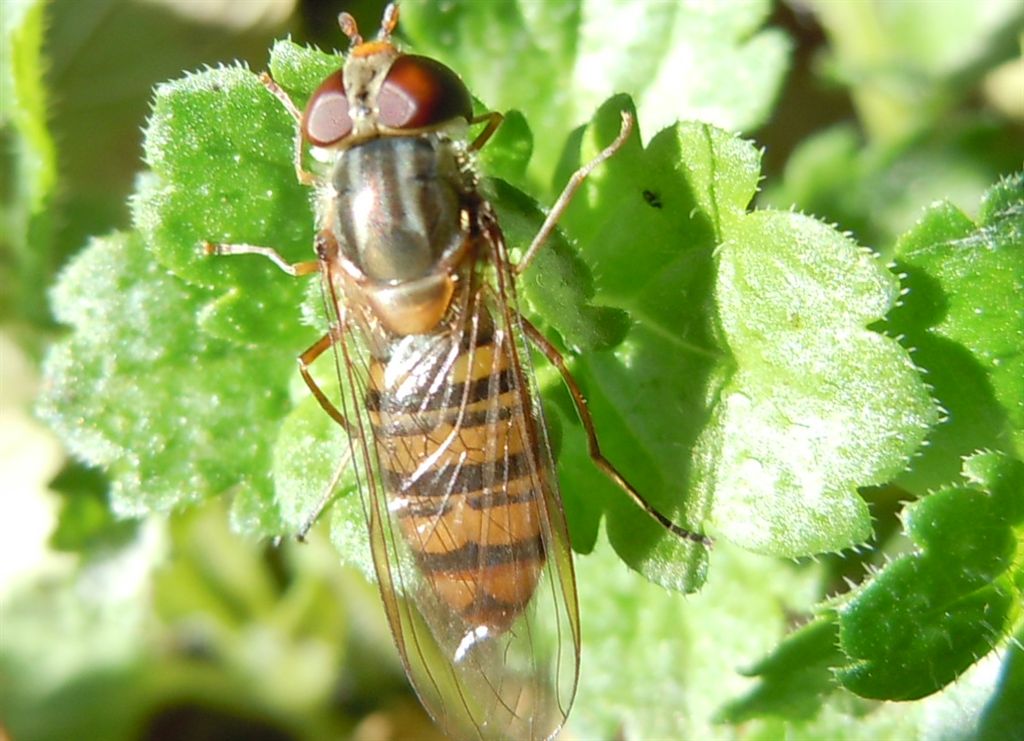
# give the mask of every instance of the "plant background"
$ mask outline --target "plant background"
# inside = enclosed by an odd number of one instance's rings
[[[493,170],[547,204],[576,147],[607,140],[607,116],[563,143],[615,91],[633,94],[645,140],[678,118],[708,121],[765,147],[759,171],[725,143],[713,159],[729,186],[763,177],[756,206],[800,210],[825,222],[807,240],[839,255],[850,248],[832,223],[892,264],[884,274],[873,288],[858,286],[834,310],[840,321],[901,283],[912,290],[877,328],[909,347],[941,409],[915,402],[916,375],[896,399],[917,417],[893,433],[910,449],[886,454],[906,472],[852,480],[869,505],[874,538],[854,549],[856,523],[822,522],[820,547],[743,542],[742,527],[719,520],[726,533],[707,565],[620,529],[598,534],[600,511],[568,500],[577,549],[585,636],[581,691],[566,735],[580,737],[1008,738],[1024,727],[1024,672],[1020,644],[1022,475],[1022,187],[1020,179],[989,189],[1020,169],[1024,150],[1023,12],[1012,2],[657,3],[613,2],[418,5],[408,1],[403,29],[418,50],[446,59],[490,106],[521,109],[533,134],[529,168],[516,147],[529,139],[520,132],[495,149]],[[372,586],[342,560],[324,530],[307,546],[271,547],[243,490],[214,464],[196,469],[210,496],[185,496],[178,464],[140,443],[141,465],[110,464],[101,446],[84,444],[94,421],[73,415],[89,403],[60,391],[88,387],[105,404],[93,370],[60,373],[51,346],[68,347],[69,323],[82,335],[117,345],[117,318],[154,311],[117,272],[128,269],[162,287],[169,307],[199,308],[197,294],[145,261],[137,236],[107,237],[53,290],[55,277],[92,236],[128,228],[146,194],[141,133],[157,84],[201,67],[241,59],[264,70],[273,40],[288,34],[326,49],[339,46],[334,3],[3,1],[3,122],[2,385],[3,495],[0,499],[0,724],[16,738],[400,738],[434,732],[404,683]],[[599,354],[576,365],[602,412],[615,410],[614,367]],[[599,492],[564,421],[566,491]],[[617,294],[607,257],[590,263],[599,302],[639,315],[642,305]],[[755,311],[731,306],[722,284],[716,312],[738,353]],[[586,254],[586,222],[619,192],[597,179],[590,211],[569,216],[567,229]],[[188,373],[188,355],[157,355],[143,341],[138,373]],[[262,448],[213,448],[241,468],[271,455],[268,426]],[[31,412],[35,407],[80,455],[109,463],[106,471],[76,463]],[[293,432],[322,429],[323,420],[300,404],[288,423]],[[565,8],[578,8],[599,19],[580,42]],[[284,395],[252,402],[251,414],[279,415],[291,402]],[[348,4],[366,30],[375,28],[381,3]],[[180,399],[149,394],[133,404],[173,414]],[[269,369],[292,367],[289,354],[245,350]],[[627,568],[622,559],[654,580],[693,589],[708,580],[694,596],[668,592]],[[248,393],[235,354],[216,367]],[[199,450],[208,440],[176,440],[157,422],[153,437]],[[769,499],[763,516],[785,518],[785,501]],[[574,336],[545,314],[542,288],[533,301],[571,345]],[[135,327],[176,336],[188,316],[162,327]],[[645,166],[637,150],[622,157],[624,170]],[[225,413],[214,433],[229,437],[233,419]],[[704,130],[680,129],[682,150]],[[107,309],[86,303],[92,292],[107,297]],[[675,182],[659,172],[667,200]],[[286,346],[304,347],[305,327]],[[740,514],[762,512],[741,500]]]

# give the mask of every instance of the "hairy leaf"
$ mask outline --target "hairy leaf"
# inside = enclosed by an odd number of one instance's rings
[[[577,366],[608,450],[616,450],[626,475],[665,512],[683,514],[683,525],[711,521],[714,531],[746,547],[767,553],[794,555],[841,549],[865,539],[869,531],[867,509],[856,488],[885,481],[902,470],[937,414],[906,352],[894,341],[866,328],[883,317],[898,295],[896,281],[872,255],[830,227],[807,217],[774,211],[745,212],[758,178],[758,157],[751,145],[704,124],[682,124],[658,133],[644,149],[636,136],[590,180],[566,217],[567,231],[579,240],[582,256],[595,274],[595,302],[627,311],[634,322],[628,336],[613,352],[586,355]],[[670,562],[686,563],[669,539],[647,540],[636,535],[657,530],[624,497],[605,493],[611,541],[629,563],[669,585],[673,577],[654,573]],[[613,137],[622,100],[604,107],[583,139],[591,152]]]
[[[750,668],[746,673],[759,679],[758,685],[743,697],[728,704],[723,710],[721,719],[733,724],[745,722],[768,715],[798,720],[809,720],[817,715],[825,697],[834,691],[837,685],[833,677],[832,669],[842,660],[838,647],[837,627],[834,620],[826,618],[815,620],[788,635],[770,655]]]
[[[889,319],[889,331],[904,336],[904,344],[914,349],[914,361],[927,372],[926,378],[949,418],[930,435],[930,445],[901,482],[906,488],[920,495],[953,479],[959,471],[961,458],[979,449],[1001,450],[1020,458],[1024,457],[1024,236],[1024,173],[1004,179],[986,193],[977,224],[947,202],[933,205],[914,228],[899,240],[896,250],[896,268],[904,273],[907,294]]]
[[[1018,533],[1024,520],[1024,463],[997,453],[978,453],[964,463],[965,485],[943,489],[909,506],[905,520],[907,533],[913,540],[917,550],[895,560],[838,609],[840,644],[846,659],[836,676],[845,687],[865,697],[896,700],[918,699],[942,688],[1008,636],[1020,617],[1022,605]]]
[[[201,310],[204,329],[212,335],[238,342],[272,341],[292,337],[303,286],[274,271],[272,264],[257,257],[212,259],[201,256],[202,241],[255,244],[272,247],[294,260],[309,259],[312,242],[312,214],[306,191],[296,182],[291,165],[293,126],[280,103],[268,94],[255,75],[240,67],[213,69],[157,88],[153,114],[146,135],[146,158],[154,176],[144,181],[135,205],[135,222],[156,260],[189,283],[218,290]],[[257,300],[243,296],[246,287],[263,284]]]
[[[273,348],[259,346],[243,347],[209,336],[196,325],[196,309],[211,295],[170,276],[151,260],[138,236],[116,235],[95,241],[66,269],[54,294],[54,310],[59,320],[72,327],[72,335],[53,347],[46,364],[47,387],[39,402],[39,411],[64,438],[72,452],[87,463],[105,468],[112,478],[111,505],[123,516],[137,516],[200,500],[235,487],[254,490],[266,503],[270,501],[269,452],[276,428],[288,405],[282,384],[292,371],[292,363]]]

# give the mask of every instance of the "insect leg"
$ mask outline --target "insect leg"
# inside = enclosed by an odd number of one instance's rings
[[[317,358],[338,341],[339,334],[333,330],[323,336],[319,340],[298,356],[299,371],[307,386],[320,405],[328,415],[351,434],[356,433],[340,410],[335,405],[324,393],[310,373],[309,368]]]
[[[520,261],[514,268],[515,275],[521,274],[525,271],[556,226],[575,194],[586,178],[593,170],[612,156],[621,148],[633,130],[633,116],[627,112],[622,112],[622,122],[620,131],[615,140],[591,160],[574,172],[560,195],[550,210],[544,222]]]
[[[559,371],[572,397],[579,416],[587,435],[589,455],[596,466],[629,496],[645,512],[666,529],[678,537],[706,546],[712,546],[711,538],[703,534],[692,532],[676,524],[659,511],[642,496],[601,452],[595,428],[586,399],[567,366],[562,356],[546,337],[524,317],[520,317],[525,332],[530,340],[548,359]]]
[[[504,115],[498,112],[494,111],[475,116],[470,122],[471,125],[486,121],[487,123],[484,129],[469,146],[469,151],[477,151],[481,149],[492,136],[503,121]]]
[[[345,470],[350,466],[352,459],[351,449],[349,447],[342,456],[331,478],[310,514],[305,517],[295,537],[300,542],[305,542],[306,536],[333,498],[338,483]]]
[[[223,244],[204,241],[202,247],[204,255],[211,256],[254,254],[263,256],[275,263],[280,269],[294,277],[298,277],[315,273],[321,271],[321,263],[317,261],[305,261],[294,263],[290,263],[286,260],[275,250],[271,248],[246,244]]]
[[[338,341],[340,333],[332,329],[298,357],[299,371],[314,397],[331,418],[344,428],[351,438],[354,430],[341,412],[321,389],[308,370],[315,360]],[[301,542],[318,519],[333,497],[335,488],[343,472],[349,467],[352,458],[351,449],[347,449],[327,486],[324,490],[313,511],[305,518],[296,537]]]
[[[296,125],[294,152],[294,163],[296,175],[299,182],[304,185],[313,185],[316,177],[302,167],[302,147],[303,141],[301,127],[302,114],[284,89],[279,86],[267,72],[260,74],[260,81],[282,104],[295,121]]]

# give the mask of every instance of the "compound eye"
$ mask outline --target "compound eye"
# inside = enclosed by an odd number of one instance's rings
[[[469,120],[472,116],[472,101],[468,91],[459,77],[448,67],[430,58],[414,55],[401,55],[394,61],[380,90],[378,97],[379,122],[387,127],[397,129],[414,129],[438,125],[459,117]]]
[[[331,146],[347,136],[352,131],[352,121],[349,115],[348,101],[345,93],[342,70],[338,70],[325,79],[310,98],[302,117],[301,128],[303,137],[315,146]]]

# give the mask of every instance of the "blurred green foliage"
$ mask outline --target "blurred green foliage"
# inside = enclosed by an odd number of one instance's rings
[[[909,3],[741,1],[700,6],[625,0],[403,2],[400,38],[457,69],[483,106],[509,112],[479,163],[513,249],[526,243],[571,171],[615,137],[622,109],[635,112],[639,131],[585,184],[552,243],[521,281],[525,311],[565,350],[590,401],[604,449],[663,511],[720,539],[711,554],[663,535],[588,464],[583,434],[555,373],[538,373],[559,442],[559,472],[577,563],[584,636],[580,693],[568,727],[577,737],[1012,738],[1020,729],[1024,475],[1024,9],[1011,0]],[[62,504],[50,546],[74,558],[64,570],[1,586],[0,725],[18,739],[341,738],[428,737],[433,727],[409,693],[376,597],[355,482],[343,475],[328,529],[305,546],[271,540],[295,531],[333,473],[343,436],[296,380],[292,358],[322,333],[317,294],[258,260],[203,260],[195,248],[201,239],[271,244],[291,259],[307,259],[313,226],[307,193],[293,180],[291,122],[249,69],[267,69],[301,103],[338,57],[279,37],[343,48],[332,3],[304,2],[289,16],[269,0],[200,19],[186,14],[188,3],[10,1],[3,4],[0,99],[3,151],[0,318],[35,358],[46,356],[39,411],[75,457],[52,486]],[[382,9],[370,0],[350,5],[368,36]]]

